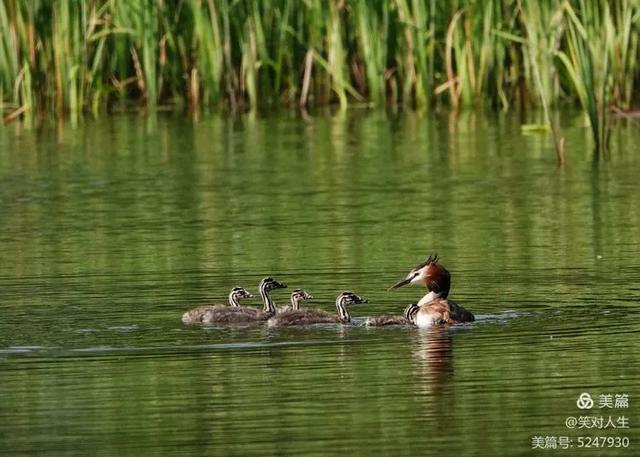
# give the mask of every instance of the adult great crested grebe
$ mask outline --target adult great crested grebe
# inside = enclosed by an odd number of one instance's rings
[[[475,317],[472,313],[447,298],[450,290],[451,282],[451,274],[438,262],[439,258],[435,255],[428,257],[426,261],[413,268],[405,278],[390,288],[396,289],[408,284],[414,284],[425,285],[429,291],[418,303],[419,308],[415,314],[413,323],[421,328],[441,324],[455,324],[475,321]]]
[[[336,300],[337,315],[326,311],[317,309],[289,310],[278,314],[269,319],[268,325],[273,326],[282,326],[305,325],[324,323],[349,323],[351,319],[347,306],[363,303],[367,303],[366,299],[348,291],[340,293]]]
[[[266,321],[276,313],[276,306],[269,294],[270,291],[288,287],[270,277],[266,277],[259,283],[259,292],[263,301],[263,310],[245,306],[213,307],[208,310],[202,315],[200,320],[190,321],[185,321],[185,317],[187,317],[199,308],[186,312],[183,316],[183,322],[188,323],[216,323],[223,324],[246,323],[260,321]]]

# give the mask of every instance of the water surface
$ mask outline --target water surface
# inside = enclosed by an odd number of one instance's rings
[[[66,125],[32,131],[0,128],[0,453],[11,455],[347,455],[635,455],[638,451],[640,260],[639,125],[622,124],[613,132],[611,157],[594,163],[582,117],[564,116],[568,166],[558,170],[548,136],[522,134],[516,117],[395,115],[356,112],[303,120],[293,116],[208,118],[196,123],[179,117],[106,117],[74,129]],[[181,313],[195,305],[225,301],[230,287],[242,286],[254,291],[265,274],[314,294],[312,305],[333,311],[335,295],[347,288],[368,298],[371,303],[353,308],[354,325],[280,329],[261,326],[190,328],[180,322]],[[417,287],[390,293],[385,290],[428,254],[437,252],[453,275],[452,297],[479,315],[475,324],[448,329],[367,328],[361,325],[363,316],[400,312],[424,293]],[[630,429],[567,429],[565,419],[586,415],[630,418]],[[578,449],[577,436],[630,436],[630,449]],[[553,451],[531,449],[533,436],[569,436],[574,447]],[[599,394],[628,394],[630,409],[598,409]],[[597,407],[585,413],[575,402],[581,392],[593,394]],[[288,301],[285,291],[274,294],[278,302]]]

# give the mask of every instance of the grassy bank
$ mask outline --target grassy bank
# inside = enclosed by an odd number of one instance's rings
[[[195,111],[206,108],[246,109],[271,105],[371,104],[431,108],[444,105],[456,108],[485,107],[496,109],[539,106],[543,97],[551,107],[565,102],[583,106],[599,139],[603,136],[602,113],[610,104],[626,110],[638,102],[639,56],[640,1],[636,0],[600,1],[454,0],[446,2],[431,0],[171,0],[0,0],[0,99],[5,120],[37,114],[80,115],[134,104],[151,110],[165,104],[178,104]]]

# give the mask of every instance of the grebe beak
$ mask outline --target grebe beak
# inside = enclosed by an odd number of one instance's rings
[[[392,290],[400,288],[410,283],[410,281],[414,278],[405,278],[389,288],[388,290]]]

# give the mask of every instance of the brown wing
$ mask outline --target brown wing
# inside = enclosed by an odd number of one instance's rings
[[[474,315],[459,305],[453,302],[443,298],[438,298],[421,307],[418,313],[427,313],[433,320],[434,324],[448,324],[452,325],[458,323],[471,322],[475,320]]]
[[[449,309],[450,323],[457,323],[472,322],[475,320],[475,316],[473,314],[454,302],[448,300]]]
[[[418,312],[420,314],[426,313],[430,316],[434,324],[448,324],[452,323],[450,320],[449,308],[448,301],[443,298],[437,298],[427,304],[422,306]]]

